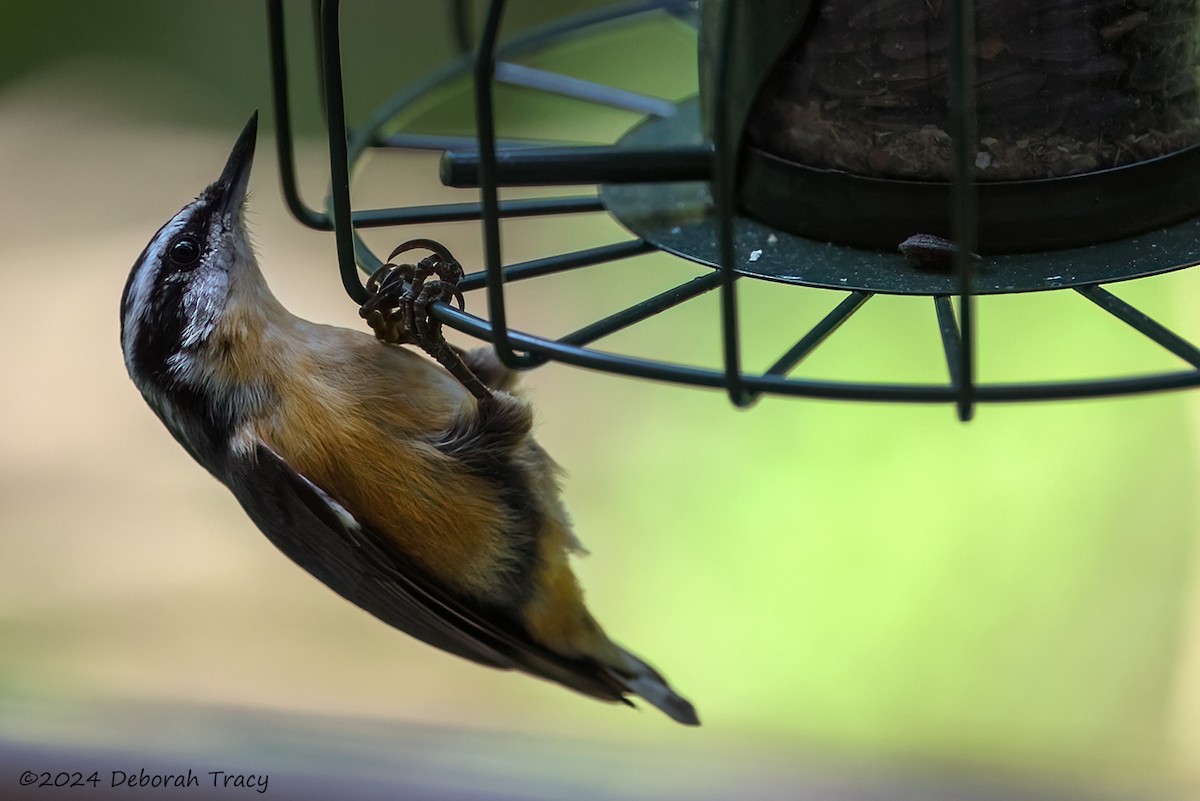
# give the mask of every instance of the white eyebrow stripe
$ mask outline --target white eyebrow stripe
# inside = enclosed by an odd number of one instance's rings
[[[147,247],[139,265],[128,295],[125,322],[125,331],[122,344],[126,359],[130,358],[147,310],[150,305],[154,284],[166,246],[185,225],[190,215],[190,210],[186,208],[178,213],[165,225],[158,232]]]

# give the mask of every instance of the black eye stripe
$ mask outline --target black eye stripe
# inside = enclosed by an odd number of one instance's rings
[[[183,330],[186,324],[182,308],[186,283],[170,279],[175,273],[169,270],[162,270],[157,275],[152,291],[153,303],[146,309],[142,318],[137,324],[137,337],[132,343],[131,351],[129,355],[141,374],[155,380],[166,380],[166,363],[171,356],[178,352]]]

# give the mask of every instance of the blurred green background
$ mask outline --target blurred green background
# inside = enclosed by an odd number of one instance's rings
[[[1197,397],[1186,393],[1053,405],[987,406],[966,426],[949,409],[771,399],[737,412],[719,395],[549,365],[527,377],[543,445],[569,470],[565,497],[591,555],[577,564],[594,611],[616,637],[655,663],[698,707],[705,727],[686,731],[657,715],[601,705],[530,678],[491,672],[438,653],[376,623],[288,564],[159,426],[124,375],[117,338],[117,305],[128,268],[155,229],[215,176],[250,110],[265,111],[251,203],[266,278],[289,308],[318,321],[361,325],[336,276],[332,238],[302,228],[282,208],[271,132],[264,4],[247,0],[87,2],[4,0],[0,47],[0,331],[6,380],[0,395],[0,797],[15,791],[19,771],[239,766],[273,774],[271,792],[287,797],[690,798],[1195,798],[1200,788],[1200,597],[1195,585]],[[1136,373],[1182,366],[1076,295],[1048,294],[979,301],[981,379],[999,381]],[[341,15],[350,119],[361,119],[393,91],[453,56],[446,4],[352,0]],[[800,372],[843,379],[941,380],[944,368],[928,300],[878,297]],[[660,19],[529,58],[526,62],[679,100],[696,88],[692,33],[680,22]],[[511,289],[514,327],[556,335],[702,271],[655,254]],[[840,299],[834,293],[741,282],[747,367],[761,370]],[[603,342],[613,350],[714,365],[719,353],[715,296],[702,298]],[[637,118],[506,90],[498,92],[504,133],[608,142]],[[317,108],[308,3],[287,2],[304,196],[318,205],[328,172]],[[354,183],[357,207],[471,199],[471,192],[440,187],[433,155],[374,155]],[[505,258],[512,261],[621,240],[628,235],[602,214],[505,223]],[[1200,279],[1188,271],[1113,288],[1187,337],[1200,338],[1192,304]],[[415,108],[403,123],[412,131],[469,132],[470,112],[460,85]],[[506,34],[599,3],[512,0]],[[480,264],[478,226],[458,223],[419,232],[447,242],[467,265]],[[366,235],[378,252],[411,233],[384,229]]]

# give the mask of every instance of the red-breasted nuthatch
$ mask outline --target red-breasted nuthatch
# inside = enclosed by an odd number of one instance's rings
[[[404,347],[383,344],[364,332],[315,324],[292,315],[271,295],[247,237],[243,210],[256,139],[256,114],[239,138],[220,178],[158,230],[132,268],[121,299],[121,339],[127,371],[149,405],[188,452],[232,492],[253,521],[280,550],[337,593],[385,622],[445,651],[494,667],[522,670],[609,702],[640,696],[680,723],[698,724],[695,710],[653,668],[609,639],[587,609],[567,556],[579,547],[560,499],[557,467],[531,436],[530,406],[512,393],[515,377],[485,348],[464,355],[491,392],[478,400],[444,368]]]

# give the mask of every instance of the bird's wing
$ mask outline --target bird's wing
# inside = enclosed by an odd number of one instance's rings
[[[437,648],[492,667],[523,670],[564,684],[593,697],[622,702],[626,686],[591,660],[574,660],[557,655],[535,642],[520,627],[485,608],[454,595],[429,578],[386,539],[362,524],[346,509],[309,480],[288,466],[271,448],[259,441],[250,457],[235,459],[228,475],[228,485],[251,519],[282,552],[341,596],[385,622]]]

